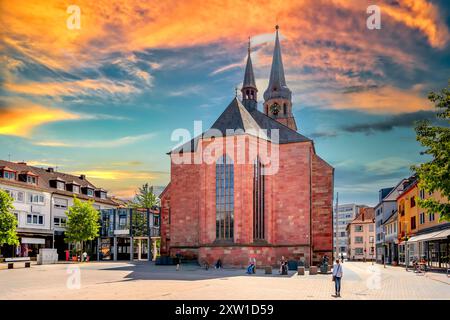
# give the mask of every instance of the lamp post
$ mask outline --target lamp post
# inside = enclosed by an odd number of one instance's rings
[[[384,268],[386,268],[386,259],[387,251],[386,238],[385,238],[386,236],[384,231],[381,233],[383,234],[383,238],[384,244],[383,244],[385,255],[383,261]]]

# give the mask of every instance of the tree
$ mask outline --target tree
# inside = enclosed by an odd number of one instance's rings
[[[438,213],[440,216],[440,221],[450,221],[450,206],[449,202],[450,196],[450,127],[447,125],[443,126],[433,125],[428,121],[423,120],[419,122],[415,127],[417,139],[426,150],[421,153],[432,156],[432,160],[417,166],[411,167],[417,174],[419,181],[419,188],[423,189],[428,192],[433,192],[437,191],[445,198],[444,202],[439,202],[438,200],[430,198],[424,200],[419,199],[418,203],[422,207],[433,213]],[[431,92],[428,96],[428,99],[433,102],[437,110],[437,119],[446,122],[450,124],[450,79],[447,88],[442,89],[440,93]]]
[[[139,208],[152,209],[153,207],[158,205],[159,201],[158,197],[153,193],[153,186],[149,186],[149,185],[150,184],[146,183],[141,187],[140,187],[134,199],[133,207]]]
[[[93,207],[93,201],[83,202],[74,196],[74,204],[66,212],[68,219],[66,224],[65,239],[66,242],[79,243],[81,244],[81,250],[83,250],[85,241],[92,240],[99,236],[100,222],[100,212]]]
[[[5,190],[0,190],[0,248],[3,244],[14,245],[18,245],[19,243],[16,231],[17,221],[16,217],[12,212],[14,209],[13,203],[13,199]]]

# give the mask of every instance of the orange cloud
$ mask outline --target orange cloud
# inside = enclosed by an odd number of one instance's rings
[[[370,113],[387,113],[392,114],[408,112],[413,112],[421,110],[432,110],[433,106],[420,91],[420,85],[409,90],[387,86],[379,88],[365,91],[347,93],[345,94],[323,94],[322,97],[328,101],[330,108],[341,109],[356,109],[363,110]]]
[[[128,94],[138,91],[135,87],[125,83],[115,83],[109,80],[103,79],[99,80],[89,79],[84,80],[57,82],[38,82],[16,83],[8,82],[4,84],[4,88],[12,92],[23,94],[34,95],[63,96],[68,96],[84,94],[91,94],[95,92],[103,92],[111,94],[118,93],[123,93]]]
[[[9,135],[23,137],[29,137],[35,127],[48,123],[69,120],[76,120],[81,118],[81,116],[62,109],[52,108],[27,102],[20,102],[13,105],[1,108],[0,127],[0,134],[5,135]]]
[[[127,52],[149,48],[193,46],[225,41],[230,44],[244,42],[248,35],[256,35],[269,32],[277,20],[288,39],[306,40],[311,39],[323,39],[340,41],[356,34],[358,39],[367,44],[364,15],[368,3],[362,0],[298,1],[206,1],[201,0],[179,1],[174,0],[145,2],[139,1],[76,1],[81,10],[81,30],[69,30],[66,25],[68,2],[55,0],[47,1],[29,0],[25,2],[1,2],[1,17],[5,43],[32,59],[51,67],[65,70],[72,69],[83,63],[97,63],[97,57],[113,52]],[[386,1],[380,3],[383,19],[391,19],[423,33],[433,47],[441,47],[449,41],[448,30],[436,6],[425,0],[403,0],[396,6]],[[337,9],[346,10],[350,16],[346,19],[336,13]]]

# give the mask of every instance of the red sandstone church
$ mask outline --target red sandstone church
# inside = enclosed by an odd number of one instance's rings
[[[242,102],[236,96],[208,131],[170,152],[171,162],[171,181],[161,195],[162,214],[161,235],[161,253],[173,256],[177,254],[211,264],[220,258],[224,265],[245,266],[251,258],[255,258],[258,266],[277,265],[283,255],[287,259],[303,260],[308,264],[317,264],[324,255],[333,257],[332,214],[334,169],[316,154],[313,141],[297,132],[297,126],[292,111],[292,94],[286,84],[277,26],[275,44],[268,88],[264,93],[263,113],[257,109],[257,90],[249,49],[242,90]],[[268,158],[277,156],[275,170],[269,170]],[[204,159],[205,149],[214,161],[194,161]],[[179,162],[180,156],[193,161]],[[271,150],[269,157],[267,148]]]

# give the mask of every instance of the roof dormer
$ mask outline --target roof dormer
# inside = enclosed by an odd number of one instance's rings
[[[66,181],[59,177],[56,177],[56,178],[49,180],[50,187],[55,188],[59,190],[66,190]]]
[[[79,184],[74,181],[66,183],[66,190],[74,193],[79,194],[80,192],[80,184]]]
[[[19,180],[23,182],[25,182],[29,184],[36,185],[38,184],[38,175],[31,171],[21,171],[19,175]]]
[[[12,180],[16,180],[17,174],[18,173],[14,170],[6,166],[2,166],[1,168],[0,166],[0,177],[5,179]]]
[[[90,197],[94,197],[95,193],[94,195],[95,188],[91,186],[87,185],[89,186],[82,186],[81,188],[82,194],[86,195]]]
[[[102,199],[106,199],[107,197],[107,191],[101,188],[95,190],[95,196]]]

